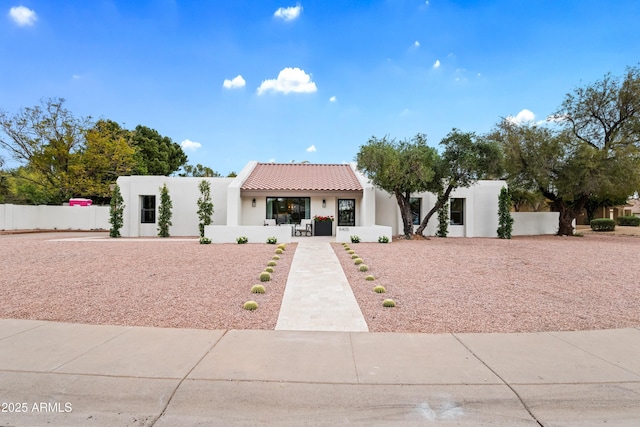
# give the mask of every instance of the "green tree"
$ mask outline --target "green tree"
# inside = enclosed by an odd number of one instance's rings
[[[461,187],[468,187],[482,179],[498,178],[502,173],[503,167],[503,156],[500,146],[495,141],[490,141],[471,132],[463,132],[455,128],[439,143],[443,147],[443,151],[435,169],[436,174],[435,179],[429,182],[426,190],[438,194],[437,201],[430,211],[426,214],[415,233],[421,235],[426,228],[431,217],[448,202],[452,191]]]
[[[409,141],[405,140],[398,142],[385,136],[382,140],[375,137],[370,138],[367,144],[362,146],[356,156],[357,166],[371,181],[374,185],[394,195],[399,206],[403,223],[403,231],[405,238],[410,239],[413,233],[413,217],[411,213],[410,200],[412,193],[427,191],[434,186],[433,181],[436,176],[435,169],[439,160],[435,149],[426,144],[426,135],[418,134]]]
[[[0,170],[0,203],[5,203],[5,198],[9,193],[9,177],[7,173],[1,169]]]
[[[604,196],[589,196],[585,205],[585,209],[587,216],[587,223],[589,223],[595,218],[595,214],[598,209],[604,207],[604,208],[609,207],[624,205],[627,203],[628,199],[627,197],[617,198],[617,199]]]
[[[123,216],[125,207],[123,198],[121,194],[119,186],[116,183],[113,188],[110,204],[110,216],[109,223],[111,224],[110,231],[110,237],[115,238],[121,237],[120,230],[123,225]]]
[[[186,164],[188,159],[180,145],[174,142],[168,137],[163,137],[155,130],[139,124],[131,134],[131,143],[136,149],[136,156],[137,165],[134,172],[141,175],[163,175],[167,176],[177,171]]]
[[[583,88],[578,88],[568,95],[560,108],[553,116],[555,125],[540,126],[533,124],[517,124],[507,119],[498,124],[491,137],[503,145],[506,156],[510,186],[537,191],[550,201],[552,210],[559,212],[558,235],[573,235],[573,222],[582,211],[590,197],[627,198],[640,187],[640,68],[628,68],[625,78],[614,78],[608,73],[603,79]]]
[[[200,238],[204,237],[205,226],[212,224],[212,216],[214,212],[214,206],[211,199],[210,188],[210,184],[207,180],[202,180],[199,185],[199,189],[201,195],[197,201],[198,208],[197,212],[199,220],[199,226]]]
[[[86,132],[84,146],[78,151],[78,161],[74,168],[74,180],[73,187],[76,195],[93,199],[101,202],[108,201],[111,194],[110,188],[119,176],[130,175],[135,167],[135,148],[130,145],[128,139],[128,131],[124,130],[115,122],[108,120],[99,120],[93,127]]]
[[[173,225],[171,220],[172,214],[172,203],[166,183],[165,183],[161,189],[160,201],[160,205],[158,209],[158,237],[170,237],[169,227]]]
[[[498,204],[498,218],[499,226],[497,230],[497,234],[500,239],[511,239],[513,224],[513,219],[510,212],[511,204],[512,204],[510,192],[506,187],[502,187],[499,195]]]
[[[513,208],[515,212],[520,212],[524,206],[528,206],[532,211],[537,212],[541,211],[546,205],[544,197],[537,191],[533,191],[514,187],[509,187],[509,194],[511,198]]]
[[[182,167],[182,171],[178,175],[182,177],[218,177],[222,176],[219,173],[208,167],[198,164],[194,166],[189,164],[187,164]]]
[[[37,188],[39,193],[46,194],[46,203],[60,203],[76,195],[73,185],[74,174],[79,160],[78,153],[84,143],[84,132],[89,126],[90,118],[76,118],[64,105],[65,100],[61,98],[51,98],[41,101],[41,105],[22,109],[17,113],[12,115],[4,111],[0,111],[0,144],[20,166],[13,175],[15,179],[28,182],[30,186]]]

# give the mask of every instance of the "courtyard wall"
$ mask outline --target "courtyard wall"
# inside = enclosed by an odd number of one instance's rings
[[[109,218],[109,206],[60,206],[38,205],[24,205],[2,204],[0,208],[0,230],[106,230],[110,229]]]

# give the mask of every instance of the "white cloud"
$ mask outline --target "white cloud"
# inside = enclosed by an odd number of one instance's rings
[[[81,78],[81,76],[77,74],[73,74],[75,75],[72,75],[72,79],[76,80]]]
[[[32,26],[37,20],[37,16],[35,11],[23,6],[18,6],[10,8],[9,14],[10,18],[19,26]]]
[[[299,3],[294,7],[287,7],[285,8],[281,7],[276,10],[274,14],[274,17],[282,19],[285,21],[290,21],[294,20],[299,17],[303,9],[303,8]]]
[[[315,145],[313,145],[309,146],[306,150],[308,152],[316,152],[316,148]]]
[[[518,125],[534,121],[535,117],[534,113],[527,109],[522,109],[515,117],[513,116],[509,116],[508,115],[507,120],[512,123]]]
[[[437,59],[433,65],[433,67],[434,69],[438,69],[441,65],[440,61],[438,60]]]
[[[416,40],[413,45],[414,45],[415,48],[420,47],[420,42]]]
[[[275,158],[270,158],[268,161],[268,163],[275,163]]]
[[[336,96],[331,96],[329,99],[330,102],[336,102],[337,100]]]
[[[197,149],[201,148],[202,144],[198,142],[191,141],[191,140],[186,139],[181,142],[181,147],[186,150],[192,151],[196,151]]]
[[[279,72],[277,79],[264,80],[257,90],[258,95],[261,95],[266,92],[271,91],[287,94],[291,92],[298,93],[310,93],[318,91],[316,85],[310,78],[312,77],[299,68],[291,68],[287,67]]]
[[[225,79],[223,83],[223,87],[227,89],[231,89],[245,87],[246,83],[244,79],[241,75],[238,75],[231,80],[227,79]]]

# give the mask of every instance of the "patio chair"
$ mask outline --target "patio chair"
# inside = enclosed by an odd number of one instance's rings
[[[305,236],[312,236],[312,220],[310,219],[302,219],[300,224],[297,224],[294,228],[294,235],[298,236],[302,236],[303,234],[301,233],[305,233]]]
[[[263,225],[266,226],[276,226],[276,220],[274,219],[265,219]]]

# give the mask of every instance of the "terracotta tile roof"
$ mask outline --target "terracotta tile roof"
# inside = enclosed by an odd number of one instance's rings
[[[258,163],[240,188],[242,190],[319,191],[362,191],[362,187],[355,174],[349,165],[339,164],[292,164]]]

